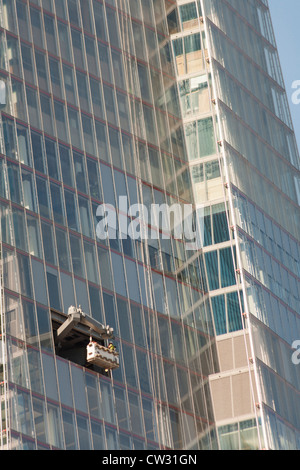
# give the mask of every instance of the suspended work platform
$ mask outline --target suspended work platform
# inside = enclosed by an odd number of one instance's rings
[[[107,347],[106,344],[113,339],[113,328],[104,325],[92,317],[84,313],[81,308],[71,306],[68,310],[68,315],[52,311],[52,320],[54,337],[56,348],[56,354],[64,358],[83,366],[90,366],[95,370],[98,368],[103,369],[107,372],[119,368],[119,354],[114,347]]]
[[[119,353],[101,345],[95,342],[90,342],[87,347],[87,362],[98,366],[107,370],[111,370],[115,369],[119,367]]]

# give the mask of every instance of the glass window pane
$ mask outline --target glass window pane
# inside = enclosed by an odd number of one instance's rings
[[[57,180],[59,179],[59,173],[58,168],[57,155],[56,144],[52,141],[48,139],[45,139],[46,156],[47,158],[48,170],[49,176]]]
[[[139,377],[140,385],[142,392],[144,392],[150,394],[151,392],[151,384],[150,386],[151,381],[149,373],[148,364],[147,354],[144,352],[140,350],[136,350],[136,354],[138,366]]]
[[[218,255],[217,251],[213,251],[215,252],[209,252],[205,254],[206,264],[208,277],[209,285],[211,290],[214,290],[219,288],[219,280],[218,259]]]
[[[70,262],[68,245],[67,238],[67,234],[65,231],[61,230],[56,227],[56,238],[58,254],[59,264],[61,268],[67,271],[70,271]]]
[[[105,23],[104,20],[104,9],[103,4],[98,2],[95,0],[93,0],[93,5],[95,21],[96,29],[96,33],[99,38],[105,41],[107,40],[106,29]]]
[[[109,157],[107,141],[107,130],[105,125],[99,122],[95,121],[96,136],[99,155],[99,158],[104,161],[109,162]]]
[[[70,150],[66,147],[65,147],[61,145],[59,147],[60,155],[61,167],[63,179],[64,182],[67,186],[74,187],[73,168],[71,159],[70,154]]]
[[[239,449],[239,443],[238,424],[231,424],[233,425],[229,425],[223,426],[218,429],[220,442],[220,446],[222,450],[228,450]]]
[[[26,87],[26,93],[28,109],[29,117],[29,121],[32,126],[36,128],[40,128],[40,120],[38,104],[37,92],[34,90],[28,87]],[[45,119],[44,121],[44,126],[45,124]]]
[[[52,225],[42,221],[41,223],[43,242],[44,248],[44,252],[46,261],[53,265],[56,265],[56,258],[55,245],[53,235],[53,229]]]
[[[75,89],[73,69],[65,65],[63,65],[64,83],[65,83],[66,97],[68,102],[75,105],[77,102]]]
[[[127,279],[129,280],[128,285],[129,291],[129,295],[130,299],[138,303],[140,303],[139,285],[138,281],[137,270],[135,262],[130,260],[127,258],[125,258],[125,262]]]
[[[124,365],[126,377],[127,384],[133,388],[137,388],[136,373],[136,364],[135,360],[134,349],[128,345],[127,346],[124,342],[122,345],[122,351],[124,359]]]
[[[66,120],[65,111],[65,106],[61,103],[54,101],[54,108],[56,123],[57,135],[59,139],[65,142],[69,142],[69,138],[67,136]]]
[[[60,397],[61,402],[71,408],[73,408],[72,388],[71,383],[70,375],[69,366],[68,362],[61,360],[58,357],[56,362],[57,366],[57,370],[59,383]]]
[[[66,19],[66,15],[65,0],[55,0],[55,4],[56,12],[57,16],[62,17],[60,18]]]
[[[69,123],[71,136],[72,144],[75,147],[82,149],[81,139],[80,124],[79,126],[78,112],[74,110],[69,107],[68,110]]]
[[[92,160],[91,158],[87,158],[87,164],[88,178],[90,193],[91,197],[92,197],[100,201],[102,200],[102,196],[101,185],[100,177],[99,173],[98,164],[96,160]]]
[[[214,318],[215,322],[216,334],[219,335],[226,334],[227,332],[226,320],[225,299],[224,295],[220,296],[214,297],[211,298],[213,313],[214,311]]]
[[[90,435],[88,425],[88,420],[85,418],[81,416],[77,415],[77,426],[78,432],[79,444],[80,450],[90,450],[91,446],[90,439]]]
[[[212,211],[212,215],[214,235],[214,242],[217,243],[221,243],[229,240],[229,234],[227,218],[224,204],[220,204],[220,205],[213,206]]]
[[[46,66],[45,55],[37,50],[35,51],[36,69],[37,67],[38,82],[41,89],[45,91],[49,91],[48,76],[48,71]],[[39,44],[43,43],[42,42],[41,40],[38,44]]]
[[[42,136],[36,133],[32,132],[31,135],[32,146],[34,161],[35,170],[45,173],[44,157],[43,146]]]
[[[105,312],[106,324],[109,324],[114,330],[114,334],[118,335],[119,328],[118,327],[116,321],[116,314],[115,310],[114,299],[112,295],[108,294],[107,294],[103,292],[103,299]]]
[[[48,417],[47,421],[49,424],[48,428],[49,430],[49,440],[50,444],[58,448],[62,448],[62,427],[60,411],[59,406],[48,402],[47,407],[48,413]]]
[[[47,443],[47,423],[46,410],[46,406],[44,401],[35,397],[32,398],[33,408],[34,419],[35,425],[35,429],[38,441],[41,442]]]
[[[53,340],[52,323],[50,319],[49,310],[43,308],[39,306],[37,306],[37,315],[38,325],[40,337],[41,348],[47,350],[51,352],[53,352]]]
[[[70,22],[76,24],[74,25],[80,26],[79,23],[79,19],[78,15],[77,6],[76,0],[68,0],[67,5],[68,3],[68,9]]]
[[[24,251],[28,251],[27,244],[27,240],[26,229],[24,212],[23,211],[13,207],[12,210],[12,217],[15,239],[15,243],[16,247]]]
[[[216,148],[214,134],[213,122],[212,118],[206,118],[206,119],[198,121],[198,133],[200,152],[200,157],[208,156],[216,153]]]
[[[90,154],[91,155],[96,155],[96,153],[94,143],[94,135],[93,120],[86,116],[85,117],[82,113],[81,117],[82,121],[83,132],[86,152]]]
[[[54,54],[55,55],[57,55],[57,49],[56,45],[55,32],[54,19],[48,15],[44,14],[44,20],[46,36],[47,47],[48,51]]]
[[[93,445],[93,449],[96,450],[104,450],[105,448],[104,436],[103,432],[103,428],[102,424],[95,422],[92,419],[91,423],[92,433]]]
[[[98,385],[98,381],[96,377],[90,374],[86,373],[85,376],[88,400],[89,414],[95,418],[100,419],[102,418],[102,414],[100,406],[100,399],[99,401],[100,395]]]
[[[238,294],[237,292],[233,292],[226,295],[227,305],[228,324],[229,332],[241,330],[243,329],[240,306],[239,305],[239,301]]]
[[[112,252],[111,255],[112,258],[113,274],[115,285],[116,292],[125,297],[127,296],[127,294],[125,282],[125,276],[124,271],[123,260],[121,256],[116,254],[116,253]]]
[[[42,257],[41,252],[41,242],[40,229],[38,219],[26,213],[29,244],[29,248],[30,254],[37,257],[37,258],[41,258]]]
[[[65,220],[63,206],[62,195],[62,191],[60,186],[54,183],[50,182],[50,189],[52,201],[52,205],[54,220],[58,223],[62,225],[65,225]]]
[[[91,308],[91,313],[92,317],[99,321],[100,323],[104,323],[103,317],[103,313],[100,298],[100,290],[97,288],[91,285],[89,285],[89,293]]]
[[[4,137],[5,151],[6,155],[14,159],[16,159],[16,155],[17,149],[15,139],[15,134],[14,121],[10,119],[3,117],[3,129]]]
[[[31,385],[32,390],[40,394],[44,395],[44,388],[42,374],[42,368],[41,359],[39,351],[35,350],[34,348],[30,348],[27,352],[29,368]]]
[[[18,143],[19,157],[19,161],[24,164],[28,166],[31,166],[31,158],[29,150],[28,135],[27,128],[23,127],[24,126],[17,125],[17,137]]]
[[[106,165],[102,164],[100,164],[100,168],[103,186],[103,191],[106,204],[110,204],[114,207],[116,207],[114,191],[114,187],[112,177],[112,173],[111,168]]]
[[[42,358],[45,384],[46,394],[47,397],[52,399],[58,401],[58,392],[57,385],[56,370],[54,361],[54,357],[48,354],[42,354]]]
[[[88,413],[87,403],[86,390],[84,378],[84,374],[81,368],[71,365],[71,368],[72,382],[76,384],[76,387],[73,387],[74,398],[75,402],[75,408],[85,413]]]
[[[221,281],[222,287],[225,287],[236,284],[235,275],[231,248],[227,248],[227,249],[220,250],[220,263],[221,277]]]
[[[132,342],[131,327],[128,305],[128,303],[127,302],[123,300],[118,298],[117,301],[118,312],[118,316],[120,327],[120,334],[123,339],[129,342]]]
[[[67,314],[68,312],[69,307],[73,305],[76,305],[73,282],[72,277],[63,272],[62,271],[60,275],[61,279],[62,292],[63,302],[63,312]]]
[[[19,165],[16,165],[8,161],[7,162],[7,171],[9,183],[11,200],[16,203],[20,205],[23,204],[22,191],[21,187],[20,174]]]
[[[66,450],[76,450],[78,449],[77,438],[77,434],[75,422],[75,418],[73,413],[64,409],[62,411],[62,415],[64,432],[66,448]]]
[[[62,98],[61,76],[60,67],[60,63],[56,60],[52,58],[49,57],[49,65],[50,75],[52,86],[52,91],[53,95],[59,97],[57,98]]]
[[[65,189],[64,192],[66,208],[66,211],[68,223],[69,228],[70,228],[77,231],[79,230],[78,218],[77,205],[76,197],[75,193],[72,192]]]
[[[19,32],[20,36],[21,36],[28,41],[30,40],[29,35],[29,25],[27,13],[27,6],[19,1],[17,0],[16,5],[18,19],[19,27]]]
[[[71,62],[70,46],[69,40],[69,36],[67,26],[61,22],[58,22],[58,31],[59,35],[60,49],[62,58],[69,62]]]
[[[47,290],[45,277],[44,266],[43,264],[33,259],[32,260],[33,282],[34,283],[35,297],[36,301],[44,305],[48,305]]]
[[[87,194],[86,178],[86,174],[84,160],[84,156],[79,153],[75,152],[73,152],[74,163],[75,175],[77,185],[77,189],[83,193]]]
[[[75,236],[70,234],[70,240],[71,252],[72,258],[73,270],[75,274],[82,278],[84,278],[84,270],[82,254],[81,241],[81,239]]]
[[[48,289],[50,304],[51,308],[53,308],[59,311],[61,311],[61,303],[60,298],[59,287],[58,272],[54,269],[47,266],[47,275]]]
[[[71,29],[71,33],[73,48],[74,58],[76,67],[83,69],[85,69],[83,53],[82,40],[82,36],[80,32],[72,28]]]
[[[90,315],[90,308],[87,290],[87,286],[85,281],[80,280],[75,277],[74,281],[75,285],[75,291],[77,302],[74,304],[79,305],[81,305],[83,311]]]
[[[86,263],[88,280],[94,283],[94,284],[98,284],[99,283],[97,266],[96,261],[95,252],[95,246],[85,241],[84,242],[84,248]]]
[[[49,97],[41,93],[40,92],[41,111],[42,109],[43,125],[44,131],[49,135],[54,135],[54,131],[53,124],[54,123],[52,109],[52,103]]]

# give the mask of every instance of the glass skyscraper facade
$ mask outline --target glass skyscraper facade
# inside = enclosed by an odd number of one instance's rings
[[[292,341],[300,339],[299,286],[300,181],[299,159],[270,18],[267,0],[0,0],[0,79],[6,94],[1,103],[0,142],[1,354],[1,449],[152,449],[300,449],[299,367],[292,362]],[[70,306],[77,306],[98,322],[113,327],[121,366],[110,373],[87,364],[83,353],[89,340],[89,330],[76,328],[65,350],[56,342],[57,330],[66,318]],[[201,249],[191,248],[186,237],[175,237],[176,219],[170,237],[164,237],[164,221],[148,222],[145,237],[130,237],[123,226],[133,219],[120,202],[123,195],[131,207],[139,203],[150,212],[153,205],[192,205],[195,225],[200,227]],[[119,222],[117,236],[103,240],[98,236],[99,206],[110,203]]]
[[[209,377],[219,444],[222,449],[250,448],[287,449],[299,448],[299,370],[292,360],[293,351],[292,344],[299,336],[299,242],[300,226],[299,157],[294,135],[267,1],[205,0],[201,2],[180,1],[171,18],[171,35],[184,124],[188,158],[190,163],[195,202],[201,209],[201,224],[204,228],[203,250],[218,350],[219,372]]]

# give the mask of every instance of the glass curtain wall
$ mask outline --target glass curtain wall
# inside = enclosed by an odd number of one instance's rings
[[[187,151],[191,174],[193,189],[198,210],[202,237],[201,241],[204,254],[204,261],[208,282],[208,288],[214,304],[219,297],[225,300],[230,295],[240,297],[235,274],[235,248],[231,242],[229,226],[230,215],[227,196],[224,190],[222,172],[222,162],[220,158],[220,148],[218,144],[218,131],[216,111],[213,102],[213,96],[211,73],[211,67],[207,60],[208,56],[207,43],[200,2],[183,2],[179,1],[176,9],[178,21],[176,30],[172,36],[172,44],[176,67],[177,79],[187,147]],[[201,61],[195,64],[195,68],[190,71],[177,65],[187,61],[191,50],[185,46],[188,44],[197,44],[197,50],[201,55]],[[234,319],[230,331],[236,326],[236,330],[241,330],[241,310],[234,309],[227,314]],[[220,320],[219,313],[213,307],[215,327]],[[188,33],[186,26],[191,22]],[[229,332],[228,327],[222,333]],[[196,36],[200,42],[195,42]]]
[[[251,417],[227,415],[228,425],[224,417],[218,431],[220,448],[241,448],[239,432],[247,422],[255,423],[252,445],[258,448],[299,448],[299,417],[297,412],[299,400],[299,386],[296,366],[291,360],[293,352],[292,344],[299,336],[299,224],[299,156],[295,141],[267,0],[192,1],[180,0],[170,10],[167,17],[172,46],[194,195],[198,208],[206,273],[220,360],[222,363],[221,345],[228,344],[240,335],[247,358],[244,367],[252,371],[249,380],[253,392]],[[226,405],[224,400],[221,415],[225,413]],[[230,360],[224,369],[232,369]],[[289,395],[289,403],[284,399]]]
[[[252,361],[255,367],[259,406],[262,419],[266,447],[273,449],[296,449],[300,447],[299,386],[299,373],[292,359],[293,350],[292,345],[300,334],[299,295],[299,202],[300,163],[287,102],[267,1],[250,0],[246,2],[203,0],[207,36],[210,50],[214,89],[222,143],[222,155],[237,244],[237,257],[247,316],[247,324],[251,337]],[[233,433],[225,446],[232,446]]]
[[[248,421],[254,423],[252,448],[260,448],[258,436],[259,421],[256,419],[253,399],[247,389],[247,398],[242,399],[247,409],[244,413],[224,411],[228,409],[227,402],[237,403],[241,398],[239,393],[233,396],[233,388],[230,384],[233,367],[229,360],[225,367],[223,356],[231,353],[222,349],[222,344],[232,342],[236,337],[241,345],[240,355],[246,355],[246,342],[244,336],[244,323],[242,314],[244,310],[242,286],[239,282],[236,269],[237,265],[235,240],[231,232],[232,218],[228,195],[224,185],[225,181],[218,123],[219,123],[213,86],[212,71],[207,42],[207,34],[201,2],[180,0],[174,10],[168,17],[168,24],[171,35],[178,87],[194,195],[198,210],[198,216],[204,260],[203,267],[207,277],[207,285],[213,317],[213,325],[217,340],[220,365],[219,375],[211,378],[213,390],[215,382],[219,388],[213,404],[215,412],[219,408],[221,413],[216,413],[220,449],[228,447],[222,437],[223,429],[233,424],[236,428]],[[240,364],[240,373],[242,365],[245,380],[252,384],[252,376],[246,361]],[[225,374],[229,388],[223,386],[221,372]],[[174,28],[174,17],[178,19]],[[233,362],[238,363],[237,357]]]
[[[184,133],[167,24],[167,14],[164,1],[36,0],[0,0],[1,80],[5,83],[7,99],[1,113],[0,197],[1,237],[1,264],[3,285],[2,358],[8,358],[2,367],[3,383],[1,391],[4,398],[1,441],[3,448],[26,449],[207,449],[216,447],[216,434],[207,376],[217,369],[212,318],[203,265],[203,254],[186,251],[184,241],[175,238],[140,240],[123,237],[102,241],[97,236],[97,207],[103,203],[112,204],[120,218],[119,196],[126,196],[130,204],[175,203],[194,203]],[[53,334],[53,313],[66,313],[70,305],[80,305],[85,313],[114,328],[121,365],[112,375],[103,375],[57,355]],[[188,58],[184,67],[191,69],[202,60],[199,35],[185,42]],[[210,121],[200,123],[197,131],[206,136],[199,150],[201,156],[211,155]],[[206,103],[205,88],[200,79],[191,85],[191,92]],[[205,175],[211,175],[213,170],[205,166]],[[212,219],[221,212],[211,212]]]

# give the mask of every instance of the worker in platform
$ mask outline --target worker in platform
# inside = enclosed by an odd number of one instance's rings
[[[116,351],[116,347],[114,346],[112,342],[110,342],[108,346],[108,349],[113,352]]]

